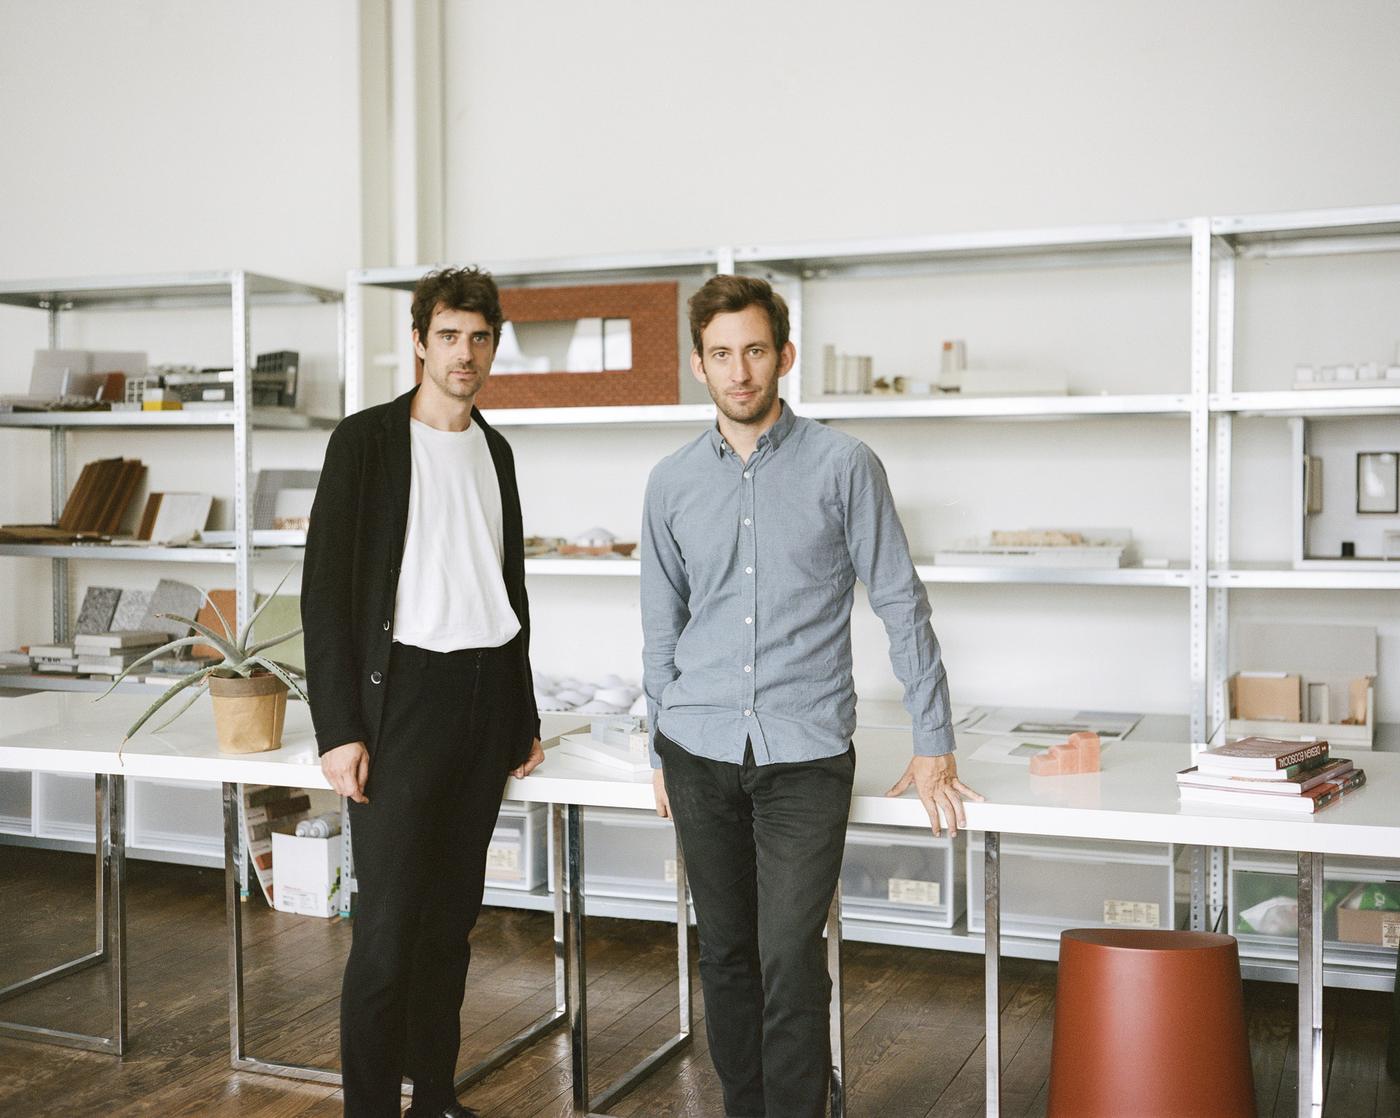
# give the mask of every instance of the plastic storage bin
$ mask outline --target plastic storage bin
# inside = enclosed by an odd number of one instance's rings
[[[39,837],[94,842],[96,833],[95,780],[93,776],[41,772],[36,775],[36,833]]]
[[[1003,836],[1001,842],[1000,893],[1001,934],[1013,936],[1056,939],[1065,928],[1092,926],[1171,929],[1176,927],[1175,846],[1167,844],[1125,843],[1104,840],[1044,839],[1032,836]],[[967,843],[967,922],[970,933],[985,932],[984,836],[974,832]]]
[[[163,779],[134,779],[127,782],[127,839],[129,847],[167,852],[197,854],[223,858],[222,787],[216,783]]]
[[[485,878],[487,885],[494,888],[531,891],[543,885],[546,877],[546,862],[544,848],[547,831],[547,808],[543,805],[505,802],[502,808],[488,848]]]
[[[28,836],[33,833],[32,795],[33,778],[30,772],[0,770],[0,832]]]
[[[843,918],[945,928],[951,928],[965,906],[963,863],[954,848],[954,840],[908,829],[853,825],[849,827],[841,877]]]
[[[1296,860],[1283,854],[1234,848],[1230,852],[1228,930],[1238,938],[1242,957],[1297,962]],[[1368,921],[1349,917],[1345,928],[1339,927],[1338,906],[1346,904],[1363,887],[1370,886],[1392,899],[1400,895],[1400,862],[1330,855],[1324,859],[1323,916],[1324,957],[1325,961],[1388,969],[1394,968],[1395,946],[1385,946],[1400,923],[1400,910]]]
[[[676,841],[672,822],[649,812],[604,808],[585,808],[583,816],[584,876],[584,895],[632,900],[675,901]],[[554,850],[551,842],[548,863],[552,869]]]

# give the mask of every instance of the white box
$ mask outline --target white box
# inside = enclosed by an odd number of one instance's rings
[[[487,851],[485,882],[491,888],[531,891],[544,884],[546,871],[545,846],[548,814],[544,805],[523,804],[506,801],[503,805]]]
[[[342,855],[342,835],[325,838],[302,837],[274,832],[273,837],[273,891],[274,907],[279,911],[328,918],[339,914],[340,902]]]

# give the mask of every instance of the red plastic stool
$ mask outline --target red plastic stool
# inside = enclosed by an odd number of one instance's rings
[[[1048,1118],[1236,1118],[1254,1118],[1256,1111],[1236,940],[1232,936],[1198,932],[1085,928],[1065,931],[1061,936],[1048,1108]]]

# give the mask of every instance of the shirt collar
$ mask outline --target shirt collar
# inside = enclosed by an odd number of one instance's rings
[[[786,402],[780,400],[780,414],[774,425],[760,437],[758,446],[762,447],[766,441],[770,448],[776,450],[795,425],[796,417]],[[710,431],[710,442],[718,458],[722,457],[728,445],[717,424]]]

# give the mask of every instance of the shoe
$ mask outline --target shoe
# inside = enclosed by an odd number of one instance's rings
[[[427,1108],[413,1105],[404,1113],[403,1118],[480,1118],[479,1112],[454,1101],[442,1109],[434,1108]]]

